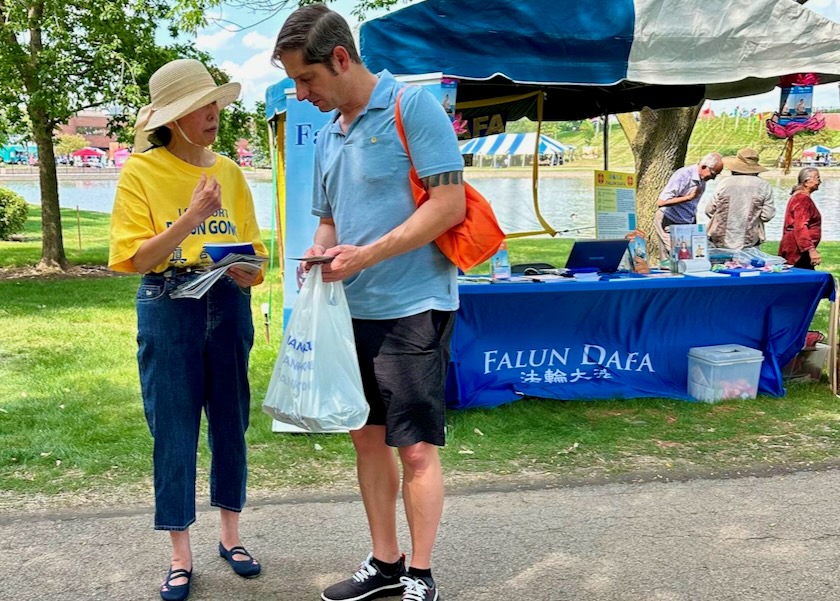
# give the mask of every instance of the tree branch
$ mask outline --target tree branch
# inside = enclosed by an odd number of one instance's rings
[[[632,113],[618,113],[616,116],[628,142],[631,146],[631,148],[638,131],[638,125]]]

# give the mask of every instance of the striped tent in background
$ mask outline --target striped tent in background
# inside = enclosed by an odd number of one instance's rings
[[[531,133],[503,134],[497,134],[469,140],[461,144],[460,148],[463,155],[470,154],[490,156],[495,155],[533,155],[536,139],[536,132]],[[545,135],[540,135],[539,154],[550,154],[565,155],[575,148],[572,146],[567,146]]]

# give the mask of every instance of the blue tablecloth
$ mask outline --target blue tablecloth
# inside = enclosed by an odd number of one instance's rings
[[[761,350],[764,354],[759,386],[760,392],[776,396],[785,394],[780,369],[800,351],[819,300],[834,297],[834,280],[829,273],[794,269],[782,274],[763,273],[759,277],[630,279],[621,281],[460,284],[461,303],[451,345],[452,361],[446,390],[448,406],[458,408],[495,406],[527,396],[562,399],[589,399],[654,397],[687,399],[687,352],[693,347],[733,343]]]

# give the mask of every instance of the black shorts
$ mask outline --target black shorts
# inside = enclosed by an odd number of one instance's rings
[[[444,390],[450,355],[449,346],[455,318],[455,312],[430,310],[416,315],[396,319],[382,320],[353,319],[354,333],[364,389],[370,408],[367,425],[384,425],[386,429],[385,443],[393,447],[406,447],[422,441],[442,447],[445,443],[445,407]]]

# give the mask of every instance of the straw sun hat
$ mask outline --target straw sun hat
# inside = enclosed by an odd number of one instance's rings
[[[181,118],[198,109],[214,102],[222,108],[234,102],[240,94],[241,84],[233,82],[218,86],[206,68],[200,61],[193,59],[178,59],[165,64],[152,75],[149,81],[151,103],[140,109],[135,126],[135,152],[142,152],[149,147],[148,133],[166,124]]]
[[[754,149],[748,148],[742,148],[737,153],[735,157],[723,157],[723,161],[724,167],[736,173],[751,174],[761,173],[767,171],[767,169],[759,165],[759,155]]]

